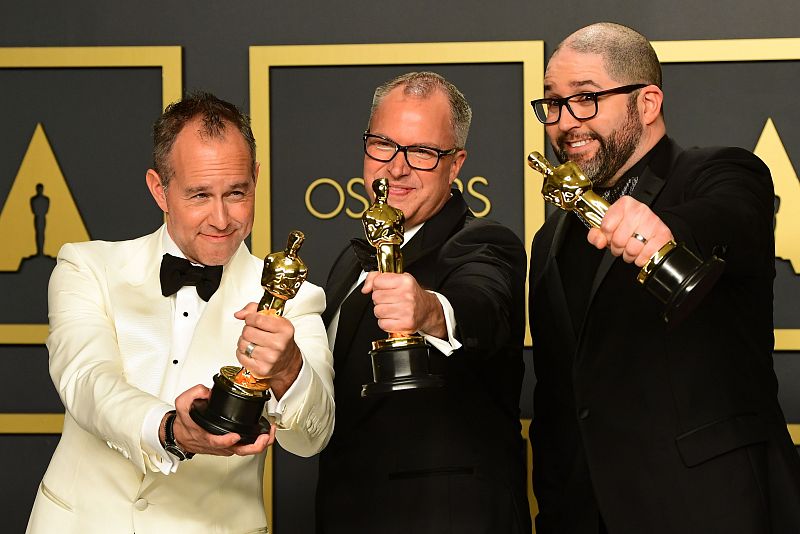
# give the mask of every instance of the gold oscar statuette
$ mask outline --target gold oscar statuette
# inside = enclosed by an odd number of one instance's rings
[[[372,396],[397,391],[421,388],[440,387],[444,384],[442,378],[429,372],[429,349],[424,337],[414,332],[396,332],[389,334],[388,338],[372,341],[372,349],[369,353],[372,363],[374,382],[362,386],[362,397]],[[404,238],[404,216],[402,211],[388,204],[389,183],[387,178],[379,178],[372,183],[376,201],[363,213],[362,220],[367,240],[376,250],[377,271],[381,272],[396,273],[403,273],[403,262],[401,248]]]
[[[724,261],[715,256],[704,262],[684,246],[670,240],[658,250],[641,269],[637,276],[637,281],[664,305],[662,317],[668,324],[675,325],[684,319],[711,289],[724,270]],[[598,228],[610,205],[605,199],[592,190],[593,184],[576,163],[569,161],[555,167],[539,152],[530,152],[527,160],[530,167],[544,175],[542,194],[545,200],[563,210],[573,212],[590,228]]]
[[[263,415],[264,405],[270,397],[270,377],[256,376],[244,367],[224,366],[213,379],[214,383],[209,400],[197,399],[189,412],[193,420],[208,432],[219,435],[232,432],[240,433],[242,444],[254,442],[260,434],[269,432],[270,424]],[[294,297],[307,276],[307,267],[297,254],[305,238],[302,232],[296,230],[290,232],[286,249],[269,255],[264,260],[261,282],[264,294],[258,306],[258,313],[282,315],[286,301]]]

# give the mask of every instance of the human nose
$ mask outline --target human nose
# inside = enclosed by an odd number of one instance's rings
[[[209,224],[216,228],[221,230],[227,228],[229,219],[227,207],[225,203],[221,198],[213,202],[208,219]]]
[[[386,168],[392,177],[397,177],[404,176],[410,173],[411,168],[408,163],[407,158],[407,153],[403,150],[398,150],[393,159],[387,163]]]
[[[567,103],[563,104],[560,110],[560,115],[559,119],[557,123],[558,127],[561,131],[568,131],[581,125],[581,121],[576,118],[571,111]]]

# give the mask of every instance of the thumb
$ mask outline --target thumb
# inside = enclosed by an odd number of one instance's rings
[[[361,290],[362,294],[367,294],[373,291],[374,287],[374,280],[377,275],[375,271],[368,273],[366,278],[364,282],[364,285]]]
[[[258,304],[253,302],[249,302],[245,307],[238,311],[234,313],[234,318],[241,320],[245,319],[248,314],[253,312],[257,310]]]

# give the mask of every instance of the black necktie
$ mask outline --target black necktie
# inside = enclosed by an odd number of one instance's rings
[[[169,254],[163,255],[160,271],[160,279],[163,296],[170,296],[174,294],[183,286],[195,286],[198,294],[206,303],[218,288],[221,281],[223,266],[198,266],[194,265],[186,259],[175,257]]]
[[[364,239],[360,238],[351,239],[351,246],[364,272],[369,272],[377,270],[377,264],[376,249],[368,242]]]

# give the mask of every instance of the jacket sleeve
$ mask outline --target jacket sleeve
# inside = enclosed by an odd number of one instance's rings
[[[92,265],[78,246],[67,244],[59,252],[57,264],[50,278],[48,294],[49,318],[49,335],[46,343],[49,353],[49,368],[52,379],[66,410],[81,428],[104,441],[144,472],[150,462],[141,446],[141,429],[146,414],[153,408],[159,406],[170,408],[168,404],[128,383],[126,379],[109,304],[108,292],[103,269]]]
[[[726,263],[726,276],[751,276],[755,272],[771,272],[771,268],[765,269],[764,263],[771,264],[774,256],[773,244],[774,192],[770,172],[761,160],[746,150],[737,148],[717,148],[713,149],[697,149],[694,157],[699,159],[697,166],[688,173],[692,177],[674,176],[679,180],[686,180],[684,196],[678,204],[654,210],[671,229],[676,239],[698,253],[705,259],[713,253],[722,256]]]
[[[524,248],[518,237],[509,229],[498,224],[475,219],[447,242],[440,253],[441,278],[438,291],[448,299],[455,313],[457,326],[456,338],[463,344],[465,352],[483,357],[490,357],[501,347],[517,345],[521,348],[524,332],[524,285],[526,273],[526,256]]]
[[[295,341],[302,354],[305,371],[310,371],[310,378],[304,391],[292,392],[291,400],[287,402],[279,423],[276,438],[284,449],[300,456],[308,457],[321,451],[329,440],[334,428],[335,409],[333,389],[333,364],[325,329],[320,315],[325,307],[325,295],[321,288],[306,281],[302,286],[297,295],[287,303],[284,317],[291,321],[295,329]]]

